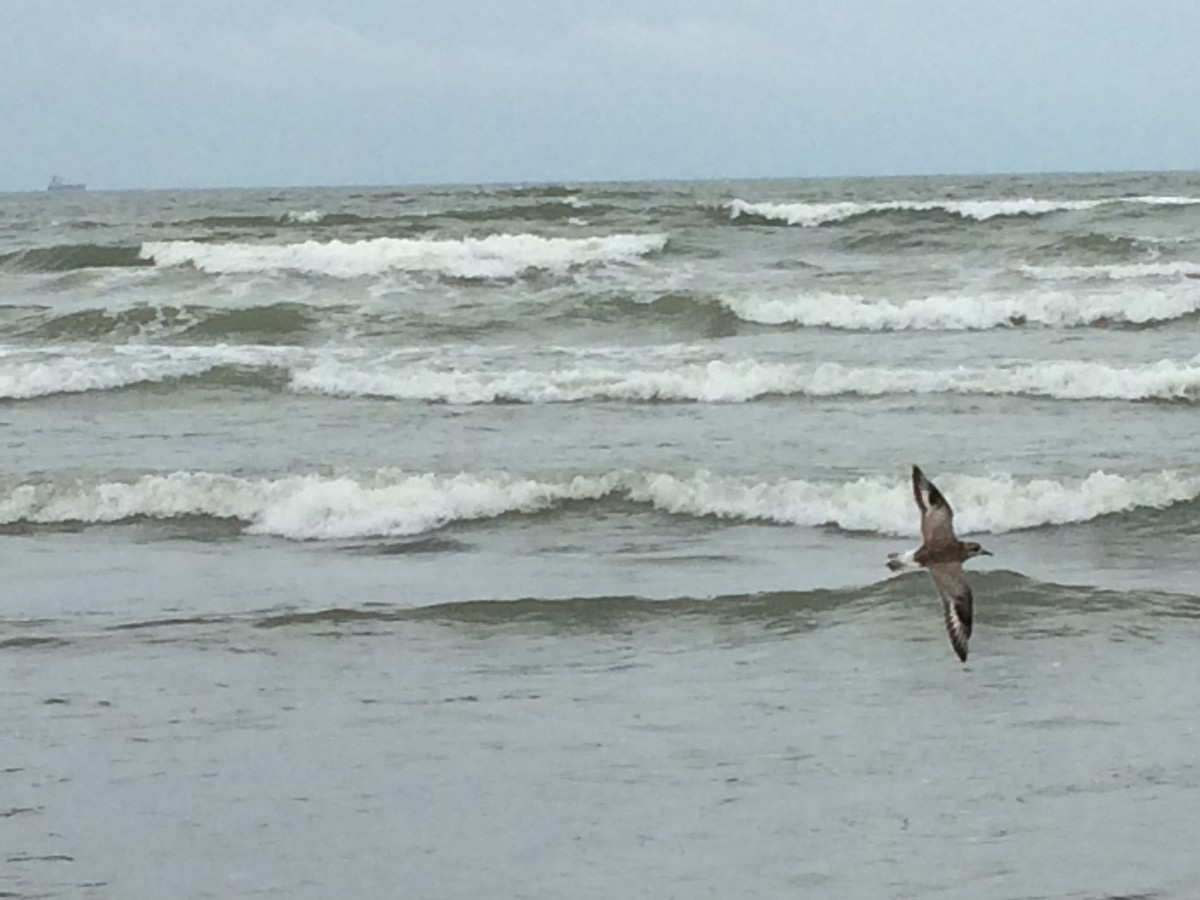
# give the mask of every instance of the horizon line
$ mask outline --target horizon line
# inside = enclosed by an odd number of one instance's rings
[[[66,196],[77,197],[81,194],[247,190],[422,189],[535,187],[631,184],[707,184],[725,182],[816,181],[882,181],[900,179],[997,178],[1035,177],[1040,178],[1074,176],[1078,177],[1200,174],[1200,169],[1150,168],[1146,169],[1090,169],[918,172],[901,172],[889,174],[843,174],[669,177],[608,178],[565,178],[396,182],[392,183],[342,182],[306,183],[184,185],[143,187],[89,187]],[[0,195],[51,195],[47,188],[0,188]]]

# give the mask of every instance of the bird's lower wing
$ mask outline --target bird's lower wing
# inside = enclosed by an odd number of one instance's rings
[[[973,612],[973,596],[960,563],[929,566],[932,577],[943,601],[944,619],[949,638],[953,648],[961,661],[966,662],[968,651],[968,642],[972,632]]]

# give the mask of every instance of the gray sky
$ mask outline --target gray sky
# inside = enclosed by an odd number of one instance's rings
[[[422,0],[0,0],[0,190],[40,189],[55,172],[99,188],[582,180],[1168,169],[1200,169],[1200,4],[1192,0],[705,0]]]

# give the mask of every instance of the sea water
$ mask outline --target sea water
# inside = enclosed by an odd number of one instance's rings
[[[1131,175],[0,195],[0,891],[18,897],[767,897],[1190,898],[1200,885],[1200,581],[1200,341],[1200,176]],[[919,541],[909,475],[918,462],[954,505],[956,526],[995,554],[970,563],[976,626],[966,667],[952,655],[933,584],[922,572],[890,577],[884,558]]]

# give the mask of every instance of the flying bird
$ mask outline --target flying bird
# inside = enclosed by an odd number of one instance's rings
[[[959,541],[953,530],[953,511],[943,495],[915,464],[912,468],[912,479],[915,501],[921,513],[921,547],[903,554],[890,553],[887,566],[894,571],[900,571],[914,564],[928,569],[943,602],[944,620],[952,647],[962,662],[967,660],[969,639],[972,631],[973,609],[973,596],[961,564],[976,555],[993,555],[978,543]]]

